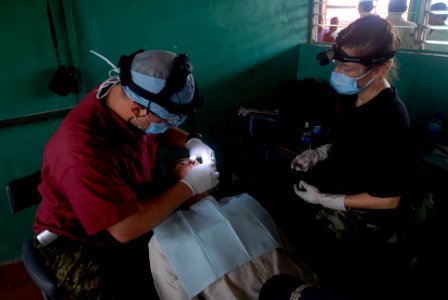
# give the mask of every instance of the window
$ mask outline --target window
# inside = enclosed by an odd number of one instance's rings
[[[447,23],[448,11],[446,7],[448,6],[448,0],[403,0],[407,5],[396,6],[394,12],[388,13],[389,0],[379,0],[370,1],[348,0],[313,0],[313,23],[311,37],[311,42],[328,43],[333,43],[335,38],[340,30],[356,19],[366,14],[376,14],[388,19],[395,27],[402,41],[402,49],[419,49],[439,51],[448,51],[448,27]],[[359,2],[365,2],[359,5],[368,9],[370,5],[371,11],[363,11],[362,7],[358,8]]]
[[[448,1],[440,1],[434,0],[432,1],[422,1],[423,3],[419,20],[422,25],[419,32],[418,41],[421,46],[420,48],[423,49],[441,51],[448,51],[448,27],[447,23],[448,13]]]

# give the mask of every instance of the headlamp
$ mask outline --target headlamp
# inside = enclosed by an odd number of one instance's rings
[[[324,66],[330,63],[334,56],[334,52],[333,48],[328,49],[330,50],[323,51],[319,53],[318,54],[316,57],[317,61],[320,66]]]
[[[384,54],[378,55],[372,55],[364,57],[358,57],[350,56],[340,47],[335,44],[329,49],[325,51],[319,53],[316,57],[318,64],[322,66],[327,65],[330,61],[334,59],[343,62],[348,62],[359,63],[369,67],[375,64],[383,62],[395,56],[395,50]]]
[[[191,113],[203,104],[204,100],[199,94],[199,90],[195,81],[195,86],[193,98],[188,104],[180,104],[169,101],[169,98],[174,94],[180,91],[185,85],[187,77],[191,72],[191,67],[187,54],[181,54],[176,57],[173,63],[173,67],[168,78],[167,77],[165,87],[157,94],[149,92],[138,85],[132,80],[131,69],[132,63],[136,55],[145,51],[141,49],[128,56],[124,55],[121,56],[118,65],[120,69],[120,81],[122,85],[127,87],[139,96],[149,101],[148,108],[150,103],[153,102],[162,107],[172,114],[181,115],[185,115]]]

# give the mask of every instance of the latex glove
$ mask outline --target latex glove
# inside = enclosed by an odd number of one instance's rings
[[[190,159],[194,160],[198,158],[202,158],[203,163],[208,163],[211,161],[215,161],[215,155],[213,150],[201,140],[197,138],[192,138],[187,141],[185,145],[188,150],[190,155]]]
[[[330,147],[331,145],[327,144],[319,147],[315,149],[310,149],[303,152],[295,157],[291,163],[291,169],[295,169],[297,171],[302,171],[306,172],[317,164],[318,162],[327,158]]]
[[[184,178],[179,181],[184,183],[192,190],[193,196],[197,194],[205,192],[217,186],[219,182],[219,172],[217,172],[215,164],[203,164],[205,163],[192,167],[187,173]]]
[[[346,211],[344,203],[345,195],[324,194],[319,191],[316,187],[309,184],[304,181],[300,181],[298,185],[296,183],[294,186],[294,190],[297,196],[301,197],[305,201],[312,204],[320,204],[325,207],[336,210]]]

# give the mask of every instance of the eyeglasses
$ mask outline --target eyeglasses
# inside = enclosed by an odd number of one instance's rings
[[[344,74],[347,75],[355,75],[353,74],[359,75],[363,75],[366,71],[366,67],[361,67],[361,68],[350,65],[347,65],[346,63],[333,59],[332,61],[334,65],[334,68],[338,70],[339,72]],[[371,69],[369,68],[367,68],[367,71]]]
[[[164,122],[165,123],[169,126],[172,127],[177,127],[180,125],[186,120],[187,116],[188,115],[181,115],[176,117],[165,119],[156,114],[152,111],[148,109],[147,108],[147,113],[149,112],[153,115],[160,119],[160,122]]]

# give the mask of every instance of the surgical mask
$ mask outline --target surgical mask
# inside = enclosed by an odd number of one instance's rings
[[[134,119],[137,124],[137,127],[145,132],[145,133],[150,134],[160,134],[166,131],[170,126],[165,122],[158,123],[152,122],[151,122],[146,114],[145,116],[150,122],[150,124],[148,128],[143,128],[138,121],[137,117],[134,114]]]
[[[359,77],[355,78],[350,77],[344,74],[333,71],[331,75],[330,81],[331,85],[335,88],[338,93],[345,95],[351,95],[356,94],[360,92],[366,88],[373,82],[374,78],[362,87],[358,89],[357,82],[371,72],[373,70],[370,70],[370,71]]]
[[[163,123],[151,123],[150,126],[144,131],[148,134],[160,134],[166,131],[169,127],[165,122],[161,122]]]

